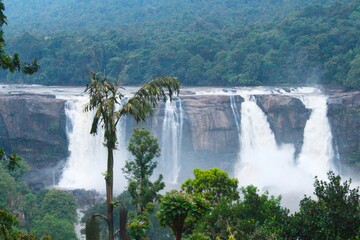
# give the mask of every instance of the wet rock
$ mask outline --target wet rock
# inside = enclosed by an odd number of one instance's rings
[[[303,144],[303,140],[305,125],[311,114],[311,110],[306,108],[300,99],[294,97],[283,95],[257,95],[256,98],[258,106],[261,108],[266,115],[271,128],[274,133],[276,141],[278,145],[290,143],[295,146],[295,157],[297,157],[301,150]]]
[[[338,159],[343,167],[339,169],[345,174],[353,174],[360,171],[360,95],[360,91],[356,91],[354,92],[339,92],[331,94],[328,99],[328,116],[332,130],[334,141],[334,145],[338,155]]]

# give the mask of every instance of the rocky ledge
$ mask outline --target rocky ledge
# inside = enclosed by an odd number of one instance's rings
[[[354,173],[358,173],[360,170],[360,102],[360,91],[355,92],[339,92],[331,93],[328,99],[328,116],[332,129],[334,144],[337,156],[341,164],[339,164],[340,171],[345,174],[356,176]]]
[[[29,172],[26,174],[25,179],[33,190],[38,190],[50,185],[59,177],[61,170],[61,164],[68,154],[68,146],[66,132],[66,118],[64,110],[64,105],[65,101],[57,99],[54,96],[42,95],[20,94],[18,95],[0,95],[0,146],[4,147],[7,153],[16,153],[22,157],[30,168]]]

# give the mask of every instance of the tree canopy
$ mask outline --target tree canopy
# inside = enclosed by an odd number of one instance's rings
[[[170,227],[174,234],[176,240],[181,240],[184,233],[188,233],[192,231],[200,221],[201,218],[209,211],[210,207],[209,203],[203,198],[180,192],[173,190],[162,197],[160,205],[160,209],[157,216],[159,217],[161,225]]]
[[[238,186],[238,180],[235,178],[230,178],[226,172],[217,168],[213,168],[208,170],[203,170],[196,168],[194,171],[195,179],[188,179],[182,184],[181,189],[189,194],[196,195],[200,196],[206,199],[213,204],[217,204],[221,202],[230,202],[235,201],[239,199]]]
[[[29,59],[37,58],[42,67],[36,76],[3,75],[5,81],[36,83],[52,85],[86,85],[89,70],[105,71],[112,80],[119,80],[128,85],[139,84],[155,76],[169,75],[179,77],[184,85],[200,86],[207,85],[239,85],[318,84],[344,86],[349,89],[359,88],[357,80],[357,57],[359,53],[360,17],[360,3],[356,0],[285,0],[239,1],[235,0],[221,1],[183,1],[177,0],[170,3],[164,0],[142,1],[82,1],[45,1],[11,0],[9,4],[9,12],[16,27],[8,29],[11,40],[8,48],[9,52],[18,52]],[[22,32],[20,29],[25,17],[30,24]]]
[[[351,180],[342,182],[340,176],[336,175],[332,172],[328,172],[328,182],[320,180],[316,178],[314,185],[315,189],[314,193],[317,198],[316,200],[311,199],[311,197],[305,197],[300,203],[300,211],[295,214],[295,223],[296,235],[301,239],[315,238],[316,239],[356,239],[355,236],[360,237],[360,202],[359,187],[351,189]]]
[[[7,70],[9,70],[12,74],[16,71],[22,71],[22,73],[28,74],[32,74],[38,70],[39,66],[37,65],[37,61],[35,60],[31,63],[25,63],[21,61],[18,54],[16,53],[12,56],[6,53],[5,50],[5,44],[3,28],[4,25],[7,24],[6,19],[6,17],[4,13],[5,8],[4,4],[1,0],[0,3],[0,65],[2,69]]]

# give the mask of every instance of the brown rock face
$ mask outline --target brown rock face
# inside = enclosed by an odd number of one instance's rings
[[[274,133],[277,144],[292,143],[295,147],[295,157],[300,153],[303,143],[304,130],[306,123],[310,116],[311,110],[306,108],[300,99],[293,97],[282,95],[258,95],[256,97],[258,106],[266,113],[268,121],[272,130]]]
[[[183,147],[183,156],[188,159],[193,159],[186,164],[185,169],[187,177],[192,177],[194,167],[204,168],[219,167],[233,174],[234,166],[239,149],[239,138],[235,120],[230,102],[230,97],[225,95],[195,95],[193,96],[186,96],[182,97],[182,105],[184,113],[184,136],[182,145]],[[239,96],[234,96],[236,106],[240,115],[241,104],[244,100]]]
[[[59,177],[61,169],[59,163],[67,157],[68,153],[68,146],[66,132],[66,118],[64,110],[64,100],[60,100],[50,96],[32,95],[1,95],[0,100],[0,146],[4,147],[8,153],[16,153],[22,157],[30,167],[30,171],[25,178],[32,188],[36,190],[53,184],[53,179]]]
[[[355,176],[353,173],[360,172],[360,99],[360,92],[350,92],[348,93],[332,93],[328,99],[328,116],[332,129],[334,144],[337,148],[339,161],[343,167],[341,170],[346,174],[348,173]]]
[[[230,104],[230,100],[229,96],[223,96],[188,96],[183,99],[183,108],[186,114],[186,119],[190,136],[193,151],[201,151],[222,152],[230,146],[237,149],[239,145],[236,125]],[[235,96],[235,101],[239,111],[243,100],[240,96]]]

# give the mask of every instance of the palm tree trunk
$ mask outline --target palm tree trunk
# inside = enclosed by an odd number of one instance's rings
[[[108,147],[107,172],[105,179],[106,179],[106,193],[107,217],[109,225],[109,231],[108,240],[114,240],[114,230],[113,209],[113,161],[114,163],[113,154],[113,149],[110,147]]]

